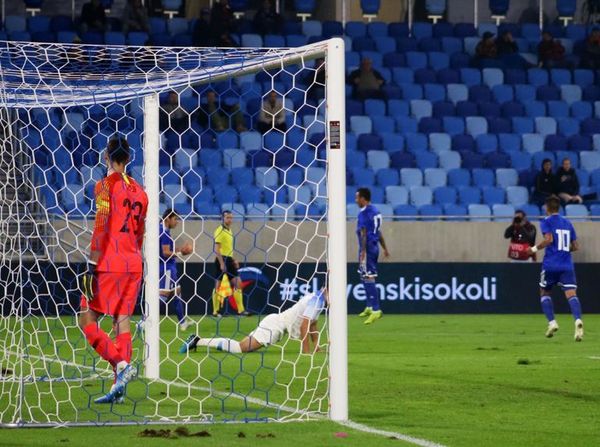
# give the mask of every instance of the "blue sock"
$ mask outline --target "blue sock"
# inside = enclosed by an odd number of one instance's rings
[[[581,307],[580,302],[577,296],[575,296],[570,298],[569,297],[568,302],[571,310],[572,316],[573,314],[574,319],[581,319]]]
[[[375,282],[364,282],[364,286],[368,301],[373,311],[377,311],[380,310],[380,304],[379,295],[376,286]]]
[[[550,296],[543,296],[541,299],[541,303],[542,309],[545,315],[549,322],[554,320],[555,319],[554,315],[553,304],[552,300]]]
[[[180,323],[184,322],[185,318],[184,313],[184,304],[182,300],[179,296],[175,295],[173,298],[174,305],[176,314],[178,319],[179,324]]]
[[[362,282],[365,293],[366,299],[366,307],[371,308],[372,308],[373,303],[371,294],[369,292],[369,288],[368,283],[363,280]]]

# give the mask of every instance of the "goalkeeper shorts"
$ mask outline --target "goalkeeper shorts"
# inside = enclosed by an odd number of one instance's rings
[[[285,332],[285,326],[282,321],[279,314],[269,314],[262,320],[257,328],[249,334],[249,336],[259,342],[261,345],[266,346],[276,343],[282,338]]]
[[[84,295],[81,298],[81,310],[89,309],[88,308],[98,313],[113,316],[131,316],[134,312],[138,297],[141,291],[142,279],[142,272],[131,273],[125,272],[97,272],[93,287],[94,299],[89,303]]]

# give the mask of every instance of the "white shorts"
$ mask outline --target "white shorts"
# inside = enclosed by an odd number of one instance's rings
[[[286,329],[278,314],[270,314],[261,321],[256,329],[249,334],[249,337],[253,338],[262,345],[265,346],[276,343],[283,337]]]

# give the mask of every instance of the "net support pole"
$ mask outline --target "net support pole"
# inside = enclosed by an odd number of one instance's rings
[[[338,421],[348,420],[348,414],[347,302],[346,297],[347,272],[346,237],[346,175],[345,76],[344,69],[345,65],[344,42],[341,38],[329,39],[326,58],[326,118],[328,173],[327,171],[328,203],[328,260],[330,305],[329,312],[329,321],[330,335],[329,339],[330,357],[330,419]]]
[[[145,308],[144,339],[145,343],[144,370],[144,376],[150,379],[159,379],[160,349],[160,325],[159,280],[159,204],[160,187],[159,166],[159,144],[160,140],[159,127],[159,99],[158,94],[152,94],[144,97],[144,185],[148,198],[148,207],[146,220],[144,254],[146,262],[145,270]]]

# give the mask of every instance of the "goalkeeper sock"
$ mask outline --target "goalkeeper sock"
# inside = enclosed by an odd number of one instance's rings
[[[114,367],[124,360],[115,344],[106,333],[99,327],[97,323],[91,323],[82,329],[89,344],[93,347],[100,356],[107,361]]]
[[[212,295],[213,313],[214,314],[219,313],[220,311],[220,301],[219,296],[216,290],[217,289],[213,289]]]
[[[175,310],[176,316],[177,314],[178,321],[181,325],[185,320],[184,309],[184,305],[183,300],[177,295],[173,295],[173,299]]]
[[[238,314],[244,313],[245,309],[243,301],[243,294],[241,289],[235,289],[233,294],[237,309]]]
[[[130,363],[132,355],[132,338],[130,332],[122,333],[116,336],[116,340],[115,344],[122,358],[128,363]]]
[[[577,296],[575,296],[568,299],[569,307],[570,305],[571,312],[575,320],[581,319],[581,306]]]
[[[375,282],[364,282],[364,286],[367,297],[367,301],[369,304],[369,308],[370,306],[374,312],[380,310],[380,304],[379,295],[376,286]]]
[[[543,296],[541,299],[541,303],[542,309],[546,317],[549,322],[555,320],[552,300],[550,296]]]
[[[197,342],[196,346],[205,346],[209,347],[214,348],[220,351],[224,351],[234,353],[241,353],[242,351],[239,342],[231,339],[225,338],[214,338],[210,339],[206,338],[200,338]]]

